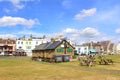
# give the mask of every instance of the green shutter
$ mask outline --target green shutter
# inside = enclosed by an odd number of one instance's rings
[[[63,49],[59,48],[60,49],[57,49],[58,54],[59,53],[63,52]]]
[[[67,52],[72,52],[72,49],[67,49]]]

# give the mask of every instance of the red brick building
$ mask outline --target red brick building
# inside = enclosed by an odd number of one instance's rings
[[[82,45],[90,47],[88,48],[91,49],[95,49],[98,53],[102,53],[109,54],[115,51],[115,44],[110,41],[99,41],[101,42],[97,42],[85,43]]]
[[[15,48],[16,44],[15,40],[9,39],[0,39],[0,54],[5,55],[9,55],[14,53],[15,52]]]

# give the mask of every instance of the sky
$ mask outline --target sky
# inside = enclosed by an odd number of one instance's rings
[[[54,38],[60,35],[69,39],[74,42],[79,43],[80,43],[92,40],[95,41],[112,40],[110,41],[116,42],[120,41],[120,1],[118,0],[0,0],[0,37],[3,38],[18,38],[24,36],[22,35],[30,36],[31,34],[34,36],[41,37],[45,34],[47,38]]]

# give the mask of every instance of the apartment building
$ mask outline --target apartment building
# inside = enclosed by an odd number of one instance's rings
[[[2,39],[1,37],[0,42],[0,55],[11,55],[15,52],[16,44],[15,45],[15,40],[11,39]]]
[[[32,51],[35,47],[35,46],[39,45],[43,43],[46,43],[47,41],[45,37],[46,36],[40,37],[33,37],[32,35],[28,38],[26,38],[26,36],[21,37],[23,38],[18,38],[16,41],[16,49],[22,49],[26,52],[28,56],[32,56]]]

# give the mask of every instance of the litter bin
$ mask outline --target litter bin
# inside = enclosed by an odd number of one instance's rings
[[[70,55],[63,55],[63,61],[65,62],[69,62],[70,60]]]
[[[58,56],[54,56],[55,62],[62,62],[63,60],[62,61],[62,56],[60,55]]]

